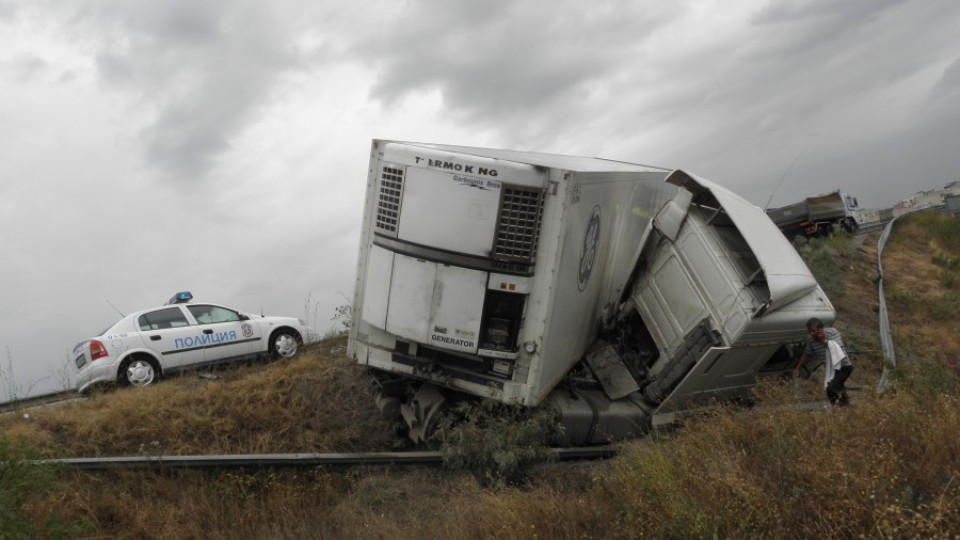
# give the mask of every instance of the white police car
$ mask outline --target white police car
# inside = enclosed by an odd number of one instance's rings
[[[190,292],[179,292],[164,306],[136,312],[123,318],[98,336],[81,342],[73,350],[72,358],[78,370],[77,389],[82,394],[98,383],[118,382],[123,385],[144,386],[153,383],[163,376],[185,368],[265,355],[288,358],[296,355],[307,332],[305,321],[294,318],[250,315],[219,305],[203,303],[188,303],[193,298]]]

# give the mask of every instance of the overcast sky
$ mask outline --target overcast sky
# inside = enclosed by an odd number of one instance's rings
[[[385,138],[597,156],[690,170],[738,192],[759,206],[787,204],[804,196],[843,188],[869,206],[887,206],[919,190],[936,188],[960,178],[960,6],[955,0],[739,1],[548,1],[378,2],[132,0],[69,2],[0,0],[0,367],[0,401],[73,384],[66,351],[119,319],[108,300],[125,313],[158,305],[179,290],[246,311],[302,317],[322,333],[332,329],[331,315],[352,291],[370,139]]]

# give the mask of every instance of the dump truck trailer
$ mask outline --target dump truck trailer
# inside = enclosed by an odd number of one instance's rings
[[[778,208],[768,209],[767,213],[772,221],[778,226],[790,240],[800,235],[808,238],[832,236],[838,229],[844,232],[854,232],[859,224],[855,216],[859,208],[857,199],[838,190],[832,193],[807,198],[797,203]]]
[[[374,398],[384,416],[403,421],[413,441],[426,441],[440,414],[458,401],[484,398],[518,406],[551,408],[563,424],[563,444],[590,444],[637,435],[675,415],[747,395],[760,375],[792,369],[810,316],[833,321],[834,309],[797,253],[763,211],[721,187],[683,171],[609,160],[457,146],[374,140],[371,151],[348,354],[370,369]]]

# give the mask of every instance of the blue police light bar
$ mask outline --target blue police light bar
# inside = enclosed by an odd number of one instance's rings
[[[186,303],[193,299],[193,295],[188,291],[183,291],[175,294],[167,303],[167,305],[173,304]]]

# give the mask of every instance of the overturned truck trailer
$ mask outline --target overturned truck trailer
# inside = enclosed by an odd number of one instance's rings
[[[746,395],[760,375],[793,369],[809,316],[833,321],[834,309],[799,256],[763,211],[723,188],[684,172],[609,160],[445,145],[376,140],[372,144],[348,354],[370,368],[375,399],[383,415],[404,420],[414,441],[426,440],[439,415],[454,402],[483,397],[514,405],[552,407],[564,425],[563,444],[590,444],[637,435],[677,414]]]

